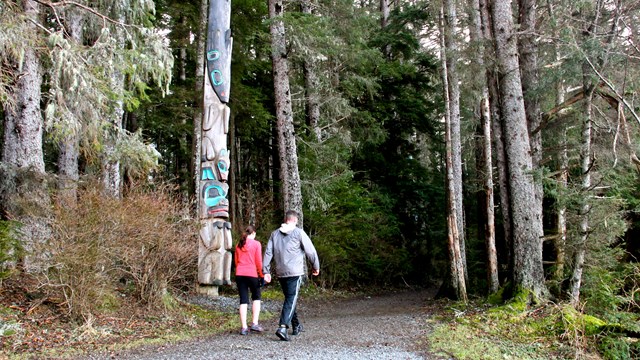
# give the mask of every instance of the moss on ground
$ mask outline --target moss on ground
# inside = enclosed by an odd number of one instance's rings
[[[559,340],[563,332],[559,320],[560,313],[559,309],[553,306],[545,306],[529,309],[526,304],[529,297],[525,295],[514,301],[498,307],[477,303],[470,303],[464,312],[456,311],[447,323],[437,326],[429,337],[431,351],[437,354],[447,355],[459,359],[520,359],[524,360],[563,359],[573,354],[571,347]]]

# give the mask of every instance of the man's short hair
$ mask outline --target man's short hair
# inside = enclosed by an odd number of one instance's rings
[[[285,214],[285,222],[289,220],[294,218],[298,218],[299,217],[298,214],[295,210],[287,210]]]

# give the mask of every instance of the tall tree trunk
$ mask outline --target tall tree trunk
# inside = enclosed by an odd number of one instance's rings
[[[537,95],[539,80],[538,62],[537,29],[536,23],[537,13],[537,7],[536,0],[519,0],[519,26],[518,49],[525,110],[530,142],[533,172],[539,173],[542,156],[542,138],[540,129],[541,117],[539,95]],[[534,177],[535,201],[529,205],[535,207],[535,212],[542,214],[543,187],[540,173]]]
[[[280,163],[280,175],[282,183],[282,192],[285,209],[296,210],[300,214],[298,226],[302,227],[303,223],[301,185],[298,169],[297,150],[291,100],[285,30],[282,18],[284,11],[282,0],[269,0],[269,15],[271,20],[270,27],[272,50],[272,63],[274,83],[279,155]]]
[[[570,285],[570,298],[571,304],[576,308],[579,304],[581,283],[586,251],[586,243],[588,239],[589,229],[589,214],[591,207],[589,199],[590,194],[591,180],[590,172],[591,164],[591,140],[592,112],[593,86],[588,78],[590,75],[590,69],[583,69],[586,71],[584,88],[587,93],[584,103],[584,118],[582,126],[582,141],[580,153],[582,178],[582,191],[580,213],[579,240],[576,246],[574,264]]]
[[[390,0],[379,0],[379,8],[381,15],[381,29],[385,29],[388,25],[390,13]],[[386,59],[390,57],[391,48],[389,44],[386,44],[382,49]]]
[[[459,238],[459,245],[461,258],[465,280],[468,280],[466,254],[464,220],[462,168],[461,142],[460,97],[459,79],[457,69],[457,63],[458,51],[456,35],[457,27],[457,14],[454,0],[444,0],[443,4],[444,8],[444,38],[446,53],[446,60],[448,83],[450,124],[451,128],[450,138],[451,142],[453,186],[456,195],[455,202],[457,231]]]
[[[72,206],[76,204],[77,196],[77,183],[79,179],[79,136],[78,129],[70,129],[59,143],[58,168],[59,182],[58,180],[59,194],[59,198],[62,205]],[[84,17],[81,12],[72,10],[66,16],[68,27],[68,32],[75,43],[81,46],[83,43],[83,38],[84,34],[83,29]]]
[[[235,118],[234,114],[230,114],[228,140],[230,156],[229,171],[228,177],[229,189],[228,197],[231,207],[230,205],[229,221],[236,226],[237,230],[241,231],[244,230],[240,228],[243,224],[237,224],[237,219],[242,218],[237,215],[241,213],[241,202],[240,202],[237,190],[237,175],[239,172],[240,166],[239,161],[233,161],[239,159],[237,154],[238,148],[236,143],[235,124]]]
[[[592,79],[592,70],[587,58],[582,64],[583,88],[585,95],[583,106],[582,139],[580,150],[581,172],[581,201],[579,214],[580,218],[579,231],[579,238],[574,254],[572,275],[570,281],[569,295],[571,304],[575,307],[579,306],[582,275],[586,251],[586,243],[588,239],[589,231],[589,215],[591,207],[590,202],[591,175],[590,173],[592,161],[591,146],[592,138],[593,95],[596,87]],[[596,1],[595,7],[595,11],[583,32],[582,32],[584,45],[588,44],[596,34],[597,25],[599,20],[602,1]]]
[[[196,104],[193,115],[192,154],[192,167],[193,183],[196,202],[195,210],[201,208],[199,192],[200,192],[200,172],[202,136],[202,128],[204,101],[204,81],[205,83],[204,73],[206,33],[207,27],[209,0],[201,0],[200,17],[197,26],[195,37],[196,48],[195,67],[195,86],[194,103]]]
[[[117,139],[121,134],[124,112],[124,103],[122,99],[116,99],[112,105],[113,109],[111,113],[107,115],[107,123],[104,132],[104,141],[102,159],[102,179],[104,188],[107,195],[117,198],[121,197],[121,181],[120,160],[116,152]],[[125,75],[115,68],[112,68],[110,76],[112,89],[120,94],[124,94],[125,80]],[[122,51],[125,47],[125,31],[118,25],[114,31],[118,50]],[[125,23],[125,16],[122,12],[117,20],[121,23]]]
[[[379,0],[380,1],[381,23],[381,28],[386,28],[388,25],[388,21],[390,13],[389,2],[389,0]]]
[[[552,278],[558,288],[558,293],[560,293],[561,284],[564,279],[565,261],[565,252],[567,236],[566,202],[563,200],[558,201],[556,220],[556,227],[557,235],[554,241],[554,245],[556,254],[555,269]],[[568,172],[569,162],[567,144],[567,125],[563,122],[561,125],[560,145],[560,150],[557,155],[557,160],[559,168],[559,172],[557,176],[557,182],[559,189],[560,197],[565,195],[568,183]],[[556,81],[556,98],[555,102],[556,106],[560,106],[565,100],[565,91],[562,78]],[[558,44],[554,44],[553,55],[556,62],[560,62],[560,52]],[[555,12],[552,3],[548,1],[547,6],[548,15],[555,20]],[[554,37],[557,37],[558,31],[554,26],[553,31]]]
[[[303,66],[303,70],[305,85],[306,117],[307,127],[317,141],[321,142],[321,131],[319,126],[320,114],[320,104],[318,92],[318,81],[316,73],[316,67],[315,60],[312,55],[305,58]],[[301,4],[301,10],[303,14],[307,14],[311,16],[313,12],[310,0],[303,0]]]
[[[441,61],[442,67],[441,74],[443,85],[443,91],[445,103],[445,142],[446,146],[445,163],[447,178],[447,226],[448,250],[450,265],[449,269],[450,275],[449,282],[455,294],[456,299],[467,302],[466,286],[464,266],[461,253],[457,218],[456,199],[460,194],[456,192],[454,169],[453,162],[452,126],[451,95],[449,83],[451,81],[448,66],[448,49],[445,44],[446,24],[444,10],[441,10]]]
[[[22,64],[16,64],[19,74],[14,87],[15,101],[15,106],[11,107],[8,102],[4,104],[5,117],[4,122],[4,132],[2,162],[21,168],[30,168],[35,172],[45,173],[42,142],[43,134],[43,119],[40,107],[41,95],[42,71],[38,55],[33,47],[26,47],[23,55]],[[26,16],[31,20],[37,22],[41,5],[31,0],[27,0],[22,3]],[[30,25],[32,31],[39,31],[35,25]]]
[[[11,64],[15,70],[15,83],[12,90],[13,105],[9,102],[3,103],[4,113],[4,130],[2,146],[2,158],[0,164],[0,199],[0,210],[21,224],[18,238],[24,251],[19,263],[26,272],[41,271],[46,264],[47,253],[43,245],[51,236],[51,229],[49,219],[51,213],[49,192],[45,170],[43,152],[43,120],[40,104],[41,99],[42,71],[40,59],[34,46],[25,46],[21,61]],[[27,30],[35,33],[39,31],[37,24],[41,23],[40,6],[36,1],[26,0],[22,3]]]
[[[531,205],[535,200],[535,181],[532,174],[532,158],[522,91],[515,33],[513,27],[513,15],[510,1],[493,1],[491,11],[495,41],[496,58],[500,73],[500,101],[501,113],[504,119],[504,135],[510,188],[513,237],[513,281],[516,289],[528,290],[536,299],[547,297],[542,264],[542,215]]]
[[[177,162],[178,166],[177,177],[180,181],[182,186],[182,193],[183,201],[187,202],[191,193],[190,189],[192,176],[191,169],[190,156],[183,156],[183,152],[181,151],[177,154]],[[178,62],[180,83],[184,84],[187,79],[186,73],[187,65],[187,50],[186,45],[190,39],[185,39],[179,51],[179,58]],[[181,149],[187,149],[189,140],[187,132],[184,131],[180,139]],[[187,28],[186,17],[181,17],[181,26]],[[187,119],[183,117],[180,121],[186,130]]]
[[[480,93],[479,106],[480,128],[478,132],[479,140],[479,155],[478,168],[483,186],[482,197],[480,202],[483,206],[484,234],[484,239],[487,255],[487,277],[490,293],[498,292],[499,286],[497,255],[495,241],[495,226],[493,184],[493,173],[491,139],[491,115],[488,86],[485,78],[480,77]],[[469,0],[469,12],[470,20],[469,33],[472,44],[479,46],[475,60],[479,71],[485,70],[484,56],[485,50],[479,0]]]
[[[495,152],[496,164],[496,168],[498,175],[498,184],[503,233],[504,233],[506,258],[503,263],[512,269],[512,258],[511,249],[512,240],[510,194],[508,182],[508,167],[506,158],[503,133],[502,128],[502,116],[500,113],[500,95],[498,89],[498,78],[494,63],[486,63],[486,76],[490,102],[491,129],[493,147]],[[495,56],[493,30],[488,0],[479,0],[481,19],[481,27],[484,39],[487,43],[485,50],[485,59],[493,59]]]
[[[483,137],[483,161],[484,169],[483,186],[485,197],[486,218],[487,222],[485,226],[484,237],[487,256],[487,277],[489,285],[489,293],[496,293],[499,289],[499,282],[497,253],[495,241],[495,219],[494,208],[492,159],[491,156],[492,152],[491,143],[491,128],[490,107],[488,97],[483,97],[481,107],[481,122]]]

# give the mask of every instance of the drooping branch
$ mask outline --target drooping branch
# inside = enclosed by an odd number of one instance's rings
[[[66,0],[55,2],[39,0],[32,0],[45,6],[52,8],[55,13],[55,8],[60,7],[68,6],[70,5],[78,7],[102,19],[105,26],[107,22],[115,24],[120,26],[127,27],[131,27],[141,29],[141,27],[136,25],[128,24],[111,18],[88,6],[79,3],[75,1],[68,1]]]

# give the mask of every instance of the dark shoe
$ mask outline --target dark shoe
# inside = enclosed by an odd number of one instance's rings
[[[265,330],[258,324],[252,324],[250,328],[250,331],[258,332],[262,332]]]
[[[248,335],[249,333],[249,328],[241,328],[240,333],[242,335]]]
[[[282,340],[283,341],[289,341],[289,337],[288,335],[286,326],[283,326],[281,325],[276,332],[276,336]]]
[[[292,335],[298,335],[303,331],[303,325],[301,324],[297,324],[299,325],[293,326],[293,328]]]

